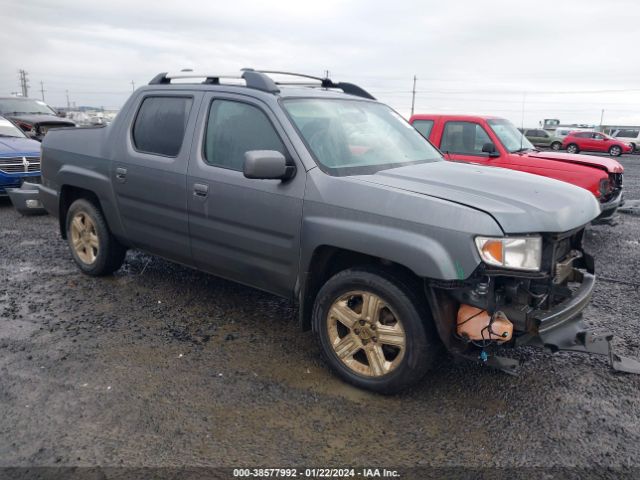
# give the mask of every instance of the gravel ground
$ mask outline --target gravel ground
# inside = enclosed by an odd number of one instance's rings
[[[139,466],[275,466],[298,465],[481,466],[640,467],[640,376],[613,373],[602,358],[565,353],[552,355],[528,348],[515,351],[524,363],[519,377],[445,359],[417,389],[390,398],[355,390],[329,374],[311,334],[298,331],[295,304],[140,253],[130,252],[124,267],[113,277],[93,279],[78,272],[52,217],[20,217],[6,201],[0,203],[0,373],[0,466],[66,465]],[[640,263],[640,216],[620,215],[617,225],[591,227],[587,234],[587,248],[596,255],[600,280],[584,318],[594,327],[614,331],[619,352],[640,357],[639,279]],[[640,199],[640,157],[625,157],[627,198]]]

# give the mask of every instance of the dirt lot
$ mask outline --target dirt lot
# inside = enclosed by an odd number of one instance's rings
[[[419,388],[399,396],[384,397],[355,390],[329,374],[311,334],[298,331],[295,306],[283,300],[142,254],[130,252],[125,266],[114,277],[95,279],[79,274],[52,217],[20,218],[7,201],[0,203],[0,410],[0,466],[63,465],[189,466],[383,465],[640,467],[640,376],[612,373],[603,359],[575,354],[552,355],[526,348],[516,353],[525,362],[518,378],[469,364],[455,364],[446,358]],[[587,248],[595,254],[600,281],[585,318],[589,324],[616,332],[615,346],[623,353],[640,357],[640,279],[640,216],[621,215],[617,225],[591,227],[587,235]],[[627,198],[640,199],[640,157],[625,157]]]

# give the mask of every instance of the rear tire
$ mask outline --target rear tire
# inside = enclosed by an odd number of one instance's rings
[[[580,151],[579,147],[575,144],[572,143],[567,146],[567,153],[578,154]]]
[[[550,146],[551,150],[558,151],[561,149],[562,144],[559,142],[552,142]]]
[[[110,232],[105,219],[99,208],[86,199],[78,199],[73,202],[67,212],[66,219],[66,229],[67,239],[74,261],[83,273],[93,276],[109,275],[120,268],[126,255],[126,248],[121,245]]]
[[[425,301],[417,287],[412,288],[409,282],[400,276],[378,268],[363,268],[347,269],[330,278],[320,290],[315,300],[312,317],[313,325],[325,358],[334,372],[344,380],[360,388],[384,394],[392,394],[416,384],[433,365],[441,349],[441,344]]]
[[[616,156],[617,157],[621,155],[622,153],[622,148],[618,146],[614,145],[615,146],[611,146],[609,150],[609,154],[612,156]]]

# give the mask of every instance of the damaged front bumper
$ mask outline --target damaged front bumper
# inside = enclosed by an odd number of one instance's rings
[[[507,347],[532,346],[546,349],[551,352],[567,351],[607,356],[613,370],[640,374],[640,362],[614,354],[611,342],[613,335],[609,333],[596,333],[588,329],[582,321],[582,313],[588,304],[595,287],[596,278],[591,257],[585,253],[572,250],[559,261],[554,260],[553,276],[546,279],[535,279],[512,278],[504,272],[484,272],[477,275],[475,281],[447,285],[440,283],[426,285],[426,291],[438,332],[447,349],[455,356],[496,368],[510,374],[517,374],[519,361],[498,355]],[[470,303],[476,310],[483,309],[492,318],[505,314],[514,324],[514,336],[508,341],[502,341],[495,335],[487,343],[483,334],[482,341],[460,335],[462,330],[470,325],[471,317],[455,318],[459,312],[474,311],[462,308]],[[549,284],[548,296],[552,297],[558,292],[563,292],[564,298],[531,307],[527,302],[520,303],[523,291],[531,294],[534,287],[541,288],[545,284]],[[477,294],[482,284],[483,299]],[[534,298],[543,298],[539,293]]]
[[[616,212],[619,207],[624,205],[624,196],[622,188],[620,188],[613,194],[612,198],[600,204],[601,214],[592,221],[593,224],[597,224],[604,223],[608,222],[612,220]]]

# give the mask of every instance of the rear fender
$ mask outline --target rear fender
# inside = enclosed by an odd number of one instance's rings
[[[124,238],[124,231],[118,214],[117,205],[108,173],[105,173],[71,164],[64,164],[58,172],[56,179],[61,187],[61,193],[66,186],[86,190],[94,194],[97,198],[101,209],[112,233],[119,238]],[[60,212],[61,226],[66,214],[62,209],[64,207],[62,195],[60,198]]]

